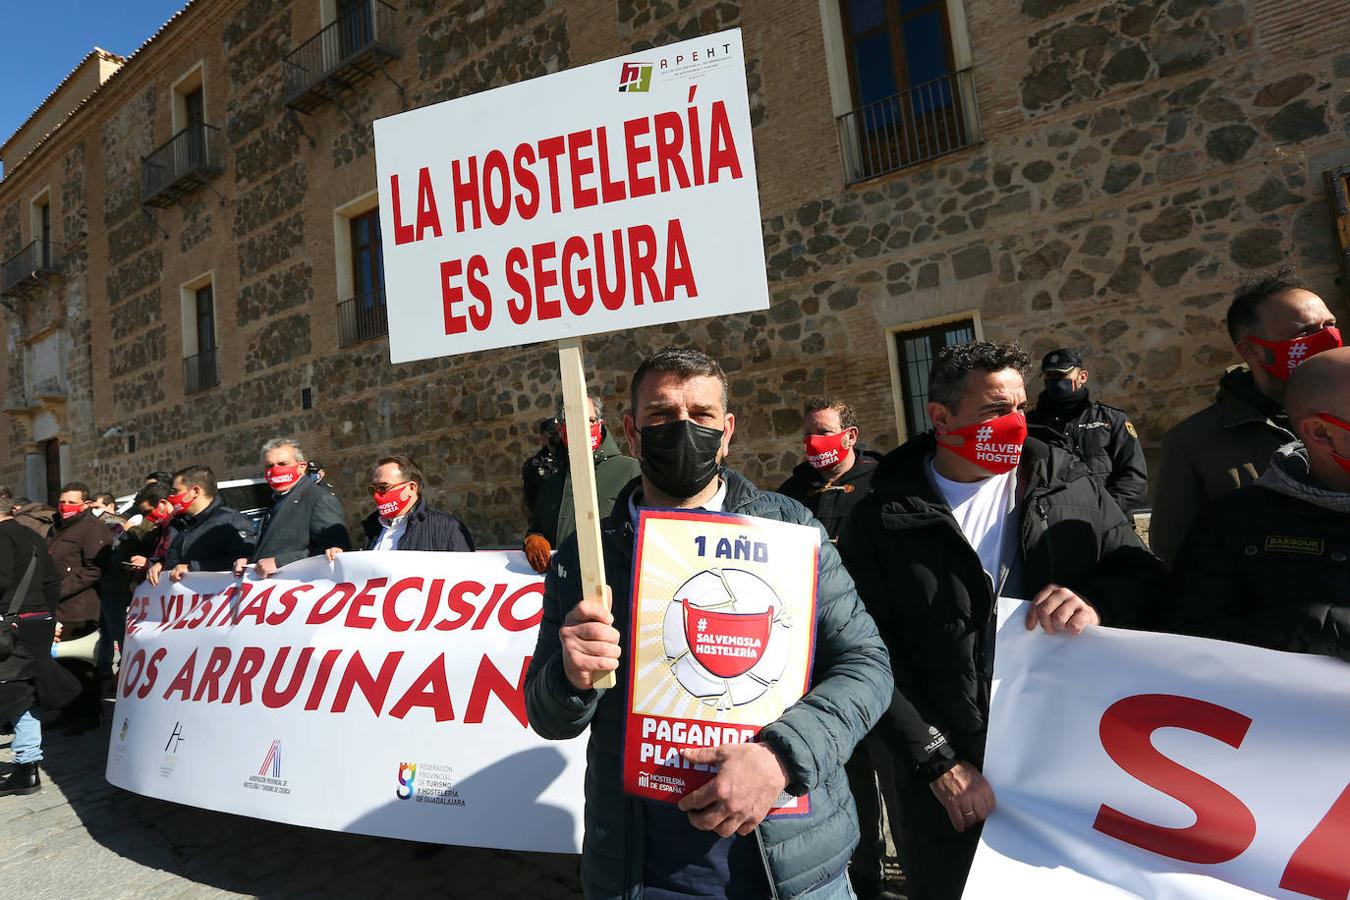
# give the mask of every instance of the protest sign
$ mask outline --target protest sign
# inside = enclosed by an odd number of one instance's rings
[[[589,441],[581,336],[762,309],[769,306],[741,31],[734,29],[447,101],[378,120],[374,124],[391,361],[400,362],[558,339],[568,442],[578,448]],[[583,597],[603,602],[604,573],[592,456],[573,452],[570,463]],[[615,677],[606,673],[595,680],[596,687],[612,687]]]
[[[333,564],[316,557],[284,567],[273,579],[236,579],[224,573],[189,573],[181,582],[139,586],[129,612],[107,767],[108,781],[127,790],[176,802],[287,823],[438,843],[537,851],[576,852],[581,844],[584,741],[544,742],[527,727],[523,689],[542,609],[542,582],[518,553],[353,552],[341,554]]]
[[[741,516],[674,510],[643,510],[639,520],[631,617],[630,703],[624,751],[624,782],[626,791],[650,799],[675,802],[716,775],[708,767],[684,762],[680,750],[749,741],[807,691],[814,645],[818,531],[810,527]],[[783,796],[778,805],[779,814],[809,812],[808,799]]]
[[[1011,612],[998,635],[985,774],[996,792],[997,809],[986,824],[965,893],[969,899],[1011,895],[1070,900],[1102,897],[1194,898],[1305,897],[1344,900],[1350,890],[1350,786],[1350,667],[1338,660],[1177,636],[1093,627],[1077,638],[1026,632],[1022,606]]]
[[[374,126],[392,362],[399,362],[768,308],[768,296],[741,32],[734,29],[427,106],[376,121]]]

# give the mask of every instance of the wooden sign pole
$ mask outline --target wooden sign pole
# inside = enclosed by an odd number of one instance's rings
[[[583,357],[583,340],[573,337],[558,341],[560,369],[569,452],[571,488],[574,501],[576,534],[579,556],[583,599],[592,599],[604,604],[605,567],[601,545],[600,516],[593,455],[590,451],[590,415]],[[615,674],[610,672],[594,679],[592,684],[598,689],[613,688],[616,683]],[[585,447],[585,453],[576,451]]]

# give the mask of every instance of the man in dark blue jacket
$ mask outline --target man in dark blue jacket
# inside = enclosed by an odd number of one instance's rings
[[[397,455],[382,458],[375,465],[370,490],[377,509],[362,522],[365,539],[364,549],[370,551],[396,550],[446,552],[473,552],[475,548],[472,537],[466,527],[453,515],[433,508],[424,499],[424,479],[421,470],[410,457]],[[333,546],[325,553],[330,561],[344,550]]]
[[[173,476],[172,492],[167,499],[174,509],[174,517],[170,522],[171,538],[164,556],[153,560],[146,577],[152,585],[158,585],[163,570],[167,569],[171,580],[177,582],[189,571],[223,572],[229,570],[236,559],[252,552],[256,538],[254,524],[240,512],[226,506],[217,494],[217,483],[213,470],[203,464],[183,468]]]
[[[342,503],[328,486],[309,478],[305,455],[297,440],[289,438],[276,438],[265,443],[261,451],[265,479],[274,492],[273,505],[262,520],[257,544],[251,556],[242,556],[235,561],[234,572],[240,576],[250,562],[255,564],[257,576],[269,577],[285,565],[308,557],[322,555],[330,547],[351,548]]]
[[[799,502],[761,490],[722,466],[736,422],[726,407],[726,377],[719,363],[699,351],[669,348],[644,361],[632,379],[632,413],[623,420],[628,442],[639,452],[642,474],[622,493],[602,527],[602,549],[613,602],[611,610],[592,598],[582,601],[576,537],[568,538],[556,553],[545,580],[543,618],[526,680],[526,706],[531,727],[545,739],[571,739],[589,727],[582,877],[586,897],[655,900],[710,897],[831,900],[852,897],[845,870],[858,838],[858,824],[843,765],[885,708],[893,688],[886,650],[824,531]],[[761,731],[756,741],[685,752],[688,762],[717,766],[715,779],[674,806],[624,796],[620,778],[630,648],[628,632],[636,511],[643,506],[722,511],[817,527],[819,535],[816,643],[811,687],[804,697]],[[811,795],[806,815],[765,818],[773,803],[784,792]],[[595,689],[593,679],[616,670],[618,689]]]

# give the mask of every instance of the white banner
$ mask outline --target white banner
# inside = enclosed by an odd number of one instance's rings
[[[997,810],[987,823],[965,893],[970,898],[1009,896],[1072,900],[1121,897],[1178,898],[1312,897],[1346,899],[1350,880],[1350,667],[1338,660],[1168,635],[1095,628],[1076,638],[1026,632],[1021,605],[1011,610],[999,632],[985,773],[997,794]]]
[[[211,809],[307,826],[439,843],[534,851],[577,852],[581,844],[585,739],[547,743],[527,728],[523,688],[541,614],[543,583],[518,553],[351,552],[330,565],[323,557],[300,561],[267,580],[203,572],[137,590],[129,616],[107,767],[109,782],[137,793]]]
[[[541,77],[380,119],[374,125],[391,360],[398,362],[763,309],[769,305],[741,32],[735,29]]]

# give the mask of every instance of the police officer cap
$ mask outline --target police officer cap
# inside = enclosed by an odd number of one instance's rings
[[[1066,372],[1074,368],[1080,368],[1083,364],[1082,356],[1074,348],[1060,348],[1049,353],[1044,357],[1041,367],[1041,372]]]

